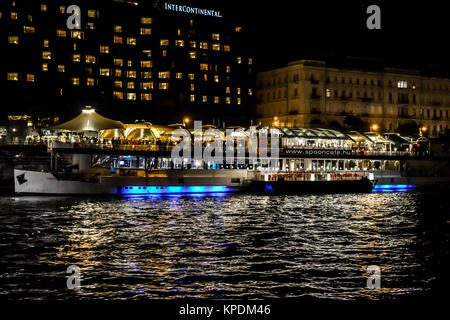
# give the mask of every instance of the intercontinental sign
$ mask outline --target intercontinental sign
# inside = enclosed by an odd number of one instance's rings
[[[195,14],[214,17],[221,18],[222,18],[222,15],[220,11],[215,10],[198,8],[192,7],[185,5],[180,5],[168,3],[164,3],[164,9],[170,11],[180,12],[185,13]]]

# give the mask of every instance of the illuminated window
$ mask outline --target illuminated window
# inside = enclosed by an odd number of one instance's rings
[[[131,60],[128,60],[127,63],[128,67],[132,67],[133,64]]]
[[[119,36],[114,35],[114,43],[118,44],[122,44],[123,42],[123,38]]]
[[[191,94],[190,97],[190,102],[195,102],[195,95]]]
[[[79,54],[73,54],[72,57],[72,61],[75,62],[81,62],[81,55]]]
[[[141,17],[141,24],[152,24],[152,18],[150,17]]]
[[[143,71],[145,72],[141,72],[141,78],[145,79],[149,79],[152,78],[152,73],[149,71]]]
[[[58,72],[65,72],[65,66],[63,65],[58,65],[57,68]]]
[[[230,97],[226,97],[226,104],[231,104],[231,98]]]
[[[72,78],[72,85],[77,86],[81,85],[80,84],[80,79],[78,78]]]
[[[197,52],[193,51],[191,51],[189,52],[189,56],[192,60],[193,59],[197,58]]]
[[[147,57],[151,57],[152,55],[152,51],[150,50],[143,50],[143,55]]]
[[[237,104],[240,105],[241,105],[241,98],[237,98]]]
[[[41,4],[41,6],[40,7],[42,12],[46,12],[48,9],[46,4]]]
[[[8,43],[13,44],[19,44],[19,37],[17,36],[9,36],[8,39]]]
[[[67,35],[66,30],[64,30],[58,29],[57,32],[57,37],[66,37]]]
[[[254,59],[250,58],[248,60],[248,65],[252,65],[253,64],[253,60]]]
[[[42,71],[48,71],[48,63],[43,63],[42,66]]]
[[[117,88],[122,88],[123,86],[123,82],[121,81],[114,81],[114,86]]]
[[[96,63],[96,57],[92,55],[86,55],[85,60],[86,63]]]
[[[185,44],[184,40],[175,40],[175,46],[184,47]]]
[[[86,81],[86,85],[89,86],[95,86],[95,79],[93,78],[87,78]]]
[[[196,41],[189,41],[189,47],[192,48],[196,48]]]
[[[154,88],[153,83],[154,82],[142,82],[141,85],[141,90],[149,90]]]
[[[169,46],[169,40],[167,39],[161,39],[160,42],[160,46]]]
[[[1,11],[0,14],[0,19],[2,19],[3,15]]]
[[[241,93],[241,88],[237,88],[236,90],[238,95],[242,94]]]
[[[203,76],[204,81],[208,81],[208,76],[209,75],[205,74]]]
[[[148,101],[152,100],[152,95],[149,93],[141,93],[140,96],[142,101]]]
[[[97,14],[96,10],[88,10],[88,17],[90,18],[94,18],[98,15]]]
[[[181,30],[179,27],[177,30],[177,35],[180,36],[181,34]]]
[[[235,32],[241,32],[242,31],[242,27],[235,27]]]
[[[218,41],[220,40],[220,34],[216,33],[213,33],[212,35],[212,39]]]
[[[167,50],[162,50],[162,56],[165,57],[167,56]]]
[[[214,75],[214,82],[218,83],[219,81],[219,76],[218,75]]]
[[[168,71],[160,71],[162,72],[158,72],[158,78],[163,79],[169,79],[170,77],[170,72]]]
[[[77,49],[77,44],[75,43],[73,43],[73,50],[76,51]]]
[[[24,33],[35,33],[35,27],[29,26],[24,26],[23,29]]]
[[[407,81],[398,81],[397,83],[397,87],[400,88],[407,88],[408,86]]]
[[[123,92],[115,91],[113,93],[113,97],[116,99],[123,100],[124,97]]]
[[[16,20],[18,19],[18,15],[17,12],[10,12],[10,16],[11,20]]]
[[[220,51],[221,49],[221,45],[219,44],[216,43],[212,44],[212,50],[216,51]]]
[[[141,27],[140,30],[140,35],[151,35],[151,28],[147,28]]]
[[[130,38],[132,37],[128,38],[127,39],[127,44],[130,45],[136,45],[136,38]]]
[[[84,39],[84,32],[80,31],[73,31],[72,29],[71,34],[71,38],[78,39]]]
[[[192,80],[192,82],[195,78],[195,74],[191,73],[189,73],[188,76],[189,80]]]
[[[115,77],[122,77],[122,69],[115,69]]]
[[[151,68],[152,66],[152,61],[150,60],[144,60],[140,62],[141,66],[141,68]]]
[[[230,45],[224,45],[224,51],[226,52],[230,52],[231,50]]]
[[[226,87],[226,93],[229,94],[230,94],[231,90],[230,87]]]
[[[107,54],[109,53],[109,46],[101,45],[100,48],[100,53]]]
[[[251,88],[249,88],[248,91],[248,95],[251,96],[253,95],[253,92]]]
[[[118,33],[122,33],[122,26],[118,25],[115,25],[114,28],[114,32]]]
[[[134,89],[135,85],[134,87],[134,82],[127,82],[127,88],[130,89]]]
[[[200,42],[199,48],[200,47],[202,49],[208,49],[209,45],[208,42]]]
[[[18,73],[14,73],[14,72],[12,73],[7,73],[7,80],[13,81],[17,81],[19,80],[19,76]]]
[[[31,22],[33,21],[33,19],[32,15],[28,15],[27,18],[28,21]]]
[[[217,96],[214,97],[214,102],[215,104],[219,103],[219,97]]]
[[[195,86],[192,82],[190,85],[190,91],[195,91]]]
[[[34,82],[35,80],[35,75],[33,74],[27,74],[27,82]]]
[[[203,95],[202,98],[202,102],[205,103],[207,102],[207,96]]]
[[[208,64],[204,63],[201,63],[200,66],[200,70],[203,71],[208,71]]]
[[[52,55],[50,51],[43,51],[42,54],[42,59],[44,59],[48,60],[52,59]]]
[[[43,46],[46,48],[50,47],[49,46],[49,40],[43,40]]]
[[[241,57],[237,57],[237,63],[240,64],[242,63],[242,58]]]
[[[99,71],[100,76],[108,76],[108,77],[110,76],[110,72],[111,72],[109,68],[100,68]]]
[[[123,66],[123,59],[119,59],[115,58],[114,61],[114,65],[117,66]]]
[[[134,100],[132,101],[136,100],[136,93],[127,93],[127,100]]]
[[[230,66],[226,66],[226,73],[230,73],[231,71],[231,67]]]
[[[63,94],[63,90],[64,89],[61,88],[57,89],[57,94],[60,96],[64,95]]]
[[[326,97],[329,98],[331,97],[331,89],[327,88],[326,91]]]
[[[176,75],[176,79],[183,79],[183,73],[179,72],[177,72]]]
[[[66,12],[66,7],[65,6],[61,6],[60,5],[59,10],[61,14],[65,14]]]
[[[165,82],[163,83],[159,83],[159,89],[162,90],[168,90],[169,86],[169,83],[165,83]]]
[[[136,78],[136,71],[132,70],[127,70],[127,77],[130,78]]]

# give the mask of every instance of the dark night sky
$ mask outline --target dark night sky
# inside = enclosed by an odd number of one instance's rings
[[[448,59],[450,55],[449,38],[450,25],[444,2],[432,1],[342,1],[290,1],[286,0],[260,1],[215,0],[206,2],[207,7],[225,6],[226,14],[247,24],[251,31],[251,40],[260,70],[290,60],[319,57],[340,56],[362,57],[376,59],[390,66],[432,69],[450,74],[450,63]],[[366,10],[370,4],[378,4],[381,9],[382,30],[367,30],[366,25],[367,15]]]

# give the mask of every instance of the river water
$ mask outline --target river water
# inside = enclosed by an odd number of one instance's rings
[[[219,299],[315,297],[340,300],[391,299],[434,295],[448,284],[450,221],[448,193],[411,191],[360,194],[277,196],[230,194],[154,196],[119,198],[51,197],[0,197],[1,218],[0,231],[0,297],[8,299],[135,299],[212,298]],[[71,265],[80,266],[81,280],[79,291],[66,289],[67,269]],[[369,264],[380,267],[381,289],[366,288]]]

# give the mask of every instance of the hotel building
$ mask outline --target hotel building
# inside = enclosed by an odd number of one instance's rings
[[[192,0],[187,4],[159,1],[132,1],[120,0],[98,1],[6,0],[0,2],[0,39],[2,54],[0,65],[0,85],[2,89],[2,119],[11,114],[29,116],[36,118],[55,116],[65,119],[78,114],[83,106],[90,105],[107,116],[126,121],[143,120],[164,123],[180,122],[186,117],[217,123],[226,120],[228,125],[246,118],[249,104],[254,106],[254,91],[255,75],[253,69],[254,59],[245,52],[246,35],[245,28],[230,21],[221,9],[196,6]],[[67,21],[74,12],[67,9],[73,4],[80,8],[80,29],[72,29],[67,26]]]
[[[367,126],[366,132],[376,128],[383,130],[396,131],[401,125],[410,124],[425,127],[429,136],[437,136],[449,129],[450,121],[449,115],[450,103],[450,79],[425,76],[420,71],[385,68],[373,69],[331,66],[324,61],[301,60],[292,62],[284,67],[257,73],[257,108],[256,112],[257,122],[263,125],[276,125],[290,127],[342,127],[349,116],[360,118]]]

